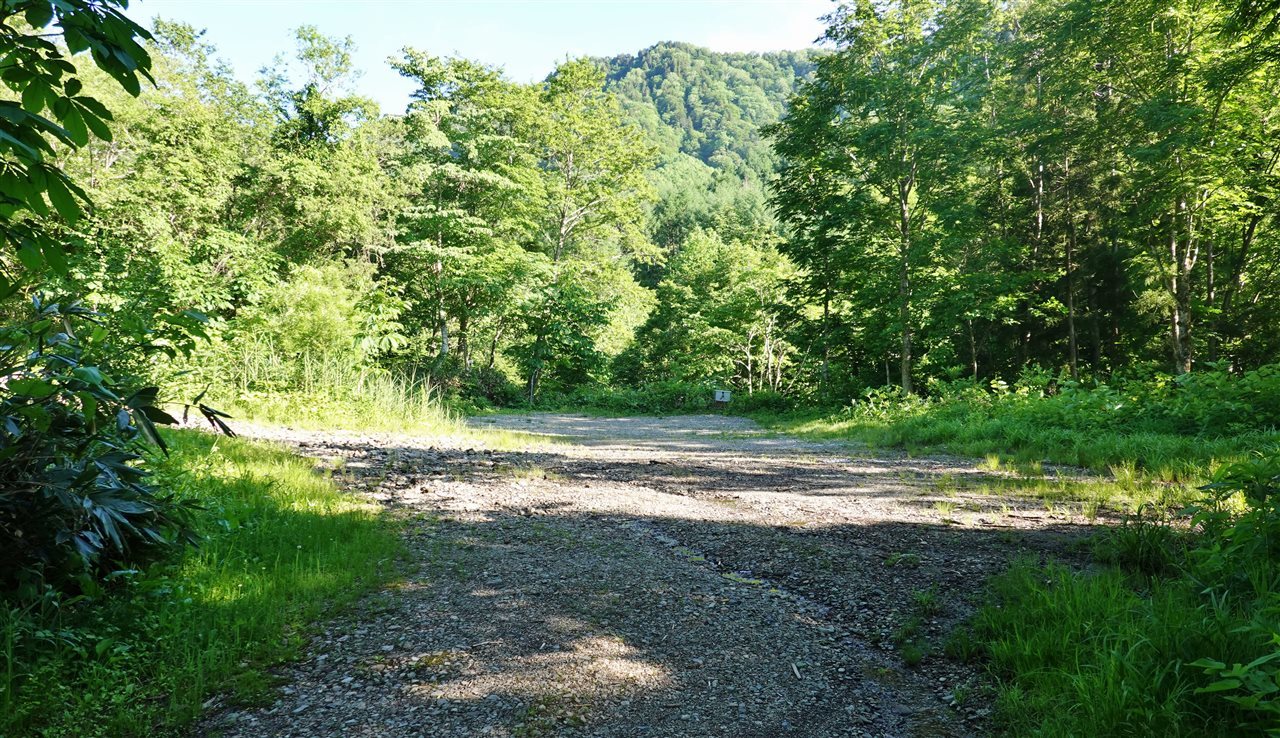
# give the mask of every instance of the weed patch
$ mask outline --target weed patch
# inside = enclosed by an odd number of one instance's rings
[[[387,580],[393,574],[400,544],[395,532],[374,508],[342,493],[307,462],[271,446],[189,432],[167,434],[173,456],[158,464],[159,482],[200,506],[198,520],[204,542],[176,559],[143,571],[119,571],[103,586],[86,586],[78,596],[61,598],[47,593],[6,601],[0,615],[0,735],[115,736],[174,734],[196,717],[208,695],[223,692],[242,702],[266,700],[274,684],[266,667],[297,655],[308,625]]]
[[[1021,562],[995,580],[993,601],[977,614],[972,635],[955,636],[947,651],[955,658],[969,659],[978,640],[1000,682],[996,713],[1007,734],[1019,736],[1146,735],[1229,737],[1273,735],[1280,722],[1280,590],[1275,561],[1280,545],[1280,460],[1246,462],[1223,469],[1181,526],[1144,509],[1100,540],[1095,553],[1105,565],[1081,573],[1054,563]]]

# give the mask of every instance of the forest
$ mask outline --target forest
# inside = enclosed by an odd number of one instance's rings
[[[300,17],[293,43],[250,83],[237,76],[202,29],[159,18],[146,25],[125,0],[0,0],[0,656],[0,735],[127,735],[188,730],[212,695],[230,691],[251,702],[272,689],[268,668],[296,657],[306,624],[398,577],[396,525],[285,450],[230,438],[241,425],[466,436],[467,417],[552,411],[621,416],[709,412],[714,389],[733,390],[731,407],[775,434],[984,459],[988,471],[1024,479],[1016,494],[1054,495],[1115,524],[1083,546],[1087,567],[1029,558],[1010,565],[935,656],[984,668],[994,733],[1005,735],[1271,735],[1280,718],[1280,205],[1280,3],[1273,0],[901,0],[833,4],[815,48],[732,54],[673,40],[608,58],[567,58],[539,82],[518,82],[490,63],[406,46],[386,62],[415,88],[405,111],[386,112],[362,92],[354,38],[327,35]],[[305,538],[309,557],[264,575],[227,630],[190,600],[235,588],[293,551],[286,530]],[[286,513],[302,508],[326,511],[308,523]],[[1063,483],[1057,464],[1086,476]],[[204,424],[214,435],[165,427]]]

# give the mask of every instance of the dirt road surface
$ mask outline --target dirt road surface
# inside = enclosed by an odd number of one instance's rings
[[[1068,554],[1084,529],[1081,521],[1037,502],[989,498],[972,493],[988,473],[961,459],[915,458],[765,434],[750,421],[734,417],[596,418],[557,413],[476,418],[474,426],[536,434],[547,441],[516,452],[411,437],[275,430],[257,433],[294,447],[334,471],[352,492],[375,498],[403,521],[410,560],[406,579],[318,631],[303,660],[280,670],[283,688],[275,704],[253,710],[214,706],[197,733],[222,736],[643,737],[820,738],[830,736],[975,736],[987,734],[987,685],[980,668],[943,655],[950,632],[972,612],[986,580],[1016,555]]]

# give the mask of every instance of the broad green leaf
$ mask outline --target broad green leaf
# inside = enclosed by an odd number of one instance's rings
[[[8,388],[19,395],[35,399],[42,399],[51,395],[57,391],[56,386],[42,379],[31,377],[11,380],[8,384]]]
[[[113,141],[113,136],[109,127],[101,118],[87,110],[82,110],[81,112],[84,122],[97,138],[103,141]]]
[[[1196,693],[1212,693],[1233,690],[1241,687],[1241,682],[1237,679],[1222,679],[1212,683],[1208,686],[1196,689]]]
[[[80,206],[64,182],[61,176],[56,175],[48,178],[48,192],[50,200],[59,213],[68,223],[73,224],[78,221],[82,213]]]
[[[90,366],[81,366],[74,369],[72,373],[75,377],[89,384],[96,385],[101,385],[105,382],[100,370],[96,367]]]
[[[78,54],[88,49],[89,45],[88,41],[82,33],[73,27],[65,27],[63,37],[69,51],[73,54]]]
[[[41,250],[45,261],[55,273],[61,276],[65,276],[68,272],[68,265],[66,260],[65,253],[61,245],[51,241],[41,244]]]
[[[20,247],[17,252],[19,259],[25,268],[33,272],[38,271],[46,264],[40,250],[33,245],[29,243]]]
[[[23,107],[33,112],[40,112],[44,107],[47,96],[48,88],[41,80],[37,79],[31,81],[23,91],[22,96],[22,101]]]
[[[98,404],[97,399],[91,394],[87,392],[80,392],[77,395],[81,402],[82,411],[90,430],[93,431],[96,427],[96,420]]]
[[[85,121],[80,112],[79,108],[69,102],[62,120],[63,125],[71,139],[78,146],[85,146],[88,142],[88,133]]]
[[[25,19],[34,29],[44,29],[52,21],[53,15],[53,11],[51,3],[45,2],[37,2],[29,4],[25,12]]]

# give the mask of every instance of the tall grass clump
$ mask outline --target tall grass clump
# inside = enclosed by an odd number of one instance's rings
[[[344,356],[300,356],[289,363],[269,346],[241,357],[230,387],[216,385],[210,395],[237,417],[261,422],[311,428],[344,428],[354,430],[408,431],[443,434],[457,433],[462,422],[449,408],[429,375],[422,373],[390,370],[352,362]],[[285,373],[286,367],[297,374],[286,383],[274,383],[268,378]]]
[[[1280,729],[1280,555],[1280,456],[1237,463],[1221,469],[1201,502],[1187,510],[1183,526],[1139,516],[1101,542],[1104,566],[1080,573],[1059,565],[1022,562],[994,581],[993,601],[979,612],[974,625],[998,680],[997,719],[1008,736],[1154,735],[1234,738],[1273,735]]]
[[[157,464],[157,481],[196,507],[201,544],[144,570],[115,571],[102,586],[88,581],[74,597],[47,591],[7,596],[0,605],[0,736],[131,736],[176,734],[196,716],[212,693],[227,693],[232,700],[251,701],[264,697],[272,683],[267,667],[297,654],[308,625],[382,583],[393,573],[400,546],[396,533],[375,507],[340,492],[331,480],[314,472],[311,464],[275,447],[192,432],[166,434],[172,455]]]

